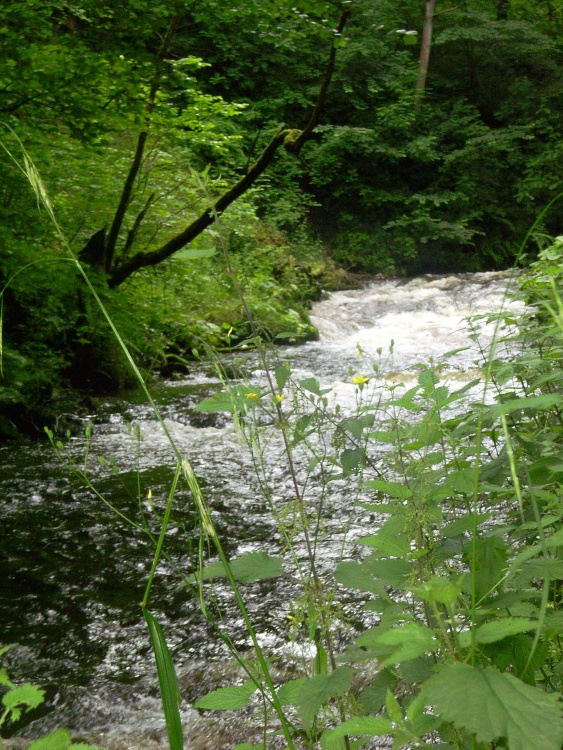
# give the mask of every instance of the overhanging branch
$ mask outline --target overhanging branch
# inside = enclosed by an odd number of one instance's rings
[[[138,253],[110,271],[108,281],[109,287],[114,288],[121,284],[131,275],[142,268],[157,265],[190,243],[215,221],[215,217],[221,215],[233,202],[246,193],[272,162],[278,150],[282,145],[291,153],[298,154],[307,140],[311,137],[325,103],[327,94],[335,68],[336,48],[333,41],[326,70],[320,86],[318,98],[307,124],[303,130],[288,129],[286,125],[280,127],[258,158],[239,180],[217,200],[215,204],[209,207],[184,230],[156,250],[146,253]],[[345,10],[342,14],[336,30],[337,38],[341,35],[351,12]]]
[[[213,206],[208,208],[183,231],[158,249],[148,253],[138,253],[123,263],[110,274],[108,283],[112,289],[120,284],[132,274],[142,268],[159,264],[187,245],[213,223],[216,215],[223,213],[232,203],[246,192],[256,181],[272,162],[277,151],[291,132],[284,125],[274,136],[256,161],[239,181],[219,198]]]

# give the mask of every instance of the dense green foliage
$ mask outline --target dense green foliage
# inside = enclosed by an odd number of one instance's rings
[[[178,461],[163,510],[141,501],[124,514],[105,500],[136,533],[153,543],[155,552],[143,603],[155,655],[172,748],[181,748],[178,686],[162,628],[147,608],[159,560],[166,552],[166,531],[183,517],[185,501],[176,510],[175,491],[183,480],[189,488],[198,520],[186,533],[200,535],[189,560],[182,556],[181,568],[168,556],[167,582],[173,569],[181,586],[172,590],[196,601],[241,668],[239,684],[221,687],[198,699],[194,706],[203,711],[253,711],[254,727],[262,714],[263,740],[238,744],[234,750],[264,750],[275,747],[281,734],[289,750],[338,750],[366,746],[376,737],[391,739],[394,747],[439,747],[450,750],[559,750],[563,742],[561,589],[563,534],[561,528],[562,442],[563,238],[556,240],[521,277],[515,294],[533,307],[520,316],[503,312],[470,320],[475,341],[483,324],[497,324],[495,342],[479,363],[484,377],[459,385],[459,374],[448,367],[450,352],[440,360],[413,365],[411,382],[397,383],[386,376],[393,347],[373,363],[365,355],[357,373],[349,372],[356,408],[338,404],[338,395],[311,377],[295,381],[289,363],[282,363],[255,338],[264,369],[261,382],[225,381],[223,390],[199,403],[199,412],[230,412],[249,449],[278,532],[268,545],[252,536],[254,549],[230,560],[191,465],[166,432]],[[275,671],[257,637],[245,603],[248,585],[291,574],[300,591],[288,604],[286,635],[297,655],[291,673]],[[229,619],[218,613],[214,580],[227,579],[253,647],[237,647]],[[54,448],[71,470],[104,501],[84,462],[50,433]],[[331,504],[333,486],[343,492],[336,523],[324,524],[335,509]],[[282,462],[292,480],[290,495],[276,484]],[[331,536],[341,554],[324,559],[321,543]],[[357,518],[360,535],[350,534],[350,522]],[[106,461],[107,471],[115,475],[117,467]],[[160,533],[148,522],[157,519]]]
[[[140,364],[147,370],[191,356],[202,341],[226,347],[249,334],[220,251],[211,229],[195,228],[194,239],[156,266],[143,267],[152,256],[180,236],[259,161],[266,145],[275,145],[260,171],[224,213],[230,245],[254,315],[266,335],[310,336],[306,307],[332,279],[323,275],[327,255],[348,270],[394,274],[499,268],[512,263],[516,246],[543,207],[562,189],[561,4],[489,0],[437,5],[429,72],[421,107],[415,97],[424,3],[317,0],[242,0],[236,4],[179,0],[170,3],[62,2],[9,1],[1,9],[0,115],[4,148],[21,164],[20,138],[44,181],[59,223],[75,254],[85,261]],[[3,297],[4,376],[0,385],[0,417],[4,434],[54,421],[70,387],[119,387],[127,377],[118,353],[92,305],[48,217],[40,215],[24,175],[5,149],[0,164],[0,286],[8,285]],[[532,249],[560,229],[562,208],[556,205],[535,233]],[[294,150],[314,110],[316,129]],[[337,61],[325,98],[321,83],[329,81],[331,48]]]
[[[561,289],[563,240],[556,241],[521,279],[519,295],[536,306],[536,315],[496,315],[500,339],[482,364],[486,375],[485,395],[476,380],[456,389],[448,385],[447,360],[420,365],[414,386],[387,385],[379,364],[362,363],[368,373],[353,375],[357,399],[355,414],[345,414],[313,377],[293,383],[288,365],[275,369],[274,387],[231,386],[200,404],[201,411],[228,409],[243,415],[239,423],[250,448],[262,457],[264,487],[268,485],[268,469],[263,467],[272,430],[284,430],[288,454],[299,466],[299,490],[290,508],[272,503],[286,551],[304,535],[316,540],[322,532],[323,504],[330,502],[330,482],[347,482],[349,503],[356,497],[354,512],[364,519],[365,536],[344,542],[342,558],[329,574],[318,572],[324,562],[311,552],[294,574],[300,577],[304,594],[292,603],[290,638],[315,645],[316,657],[303,663],[299,677],[276,688],[292,733],[288,746],[339,750],[365,745],[372,737],[393,736],[393,747],[437,747],[462,749],[559,750],[563,741],[561,648],[562,498],[561,348],[563,332]],[[229,710],[250,706],[258,693],[276,710],[259,664],[248,666],[249,681],[212,692],[195,704],[202,709]],[[285,573],[281,558],[252,551],[231,562],[230,571],[241,584]],[[352,591],[364,599],[366,626],[343,615]],[[204,582],[225,574],[223,563],[211,561],[192,577]],[[344,641],[349,645],[339,655],[333,644]],[[277,418],[270,428],[263,424],[277,409]],[[513,356],[496,355],[507,343]],[[472,321],[476,338],[483,320]]]

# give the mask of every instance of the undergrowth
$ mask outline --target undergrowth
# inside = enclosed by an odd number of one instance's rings
[[[334,392],[313,378],[294,380],[289,365],[271,360],[247,308],[249,338],[258,351],[264,373],[260,382],[225,382],[225,389],[199,404],[199,411],[230,411],[252,454],[264,494],[278,523],[280,542],[229,560],[190,462],[176,446],[147,390],[146,395],[169,441],[177,463],[158,534],[151,533],[144,517],[127,519],[135,533],[147,535],[156,550],[142,606],[155,656],[172,750],[183,746],[178,707],[181,697],[162,630],[150,609],[150,588],[162,556],[167,560],[166,533],[174,514],[175,490],[181,481],[189,487],[199,519],[199,562],[192,570],[177,570],[179,581],[199,605],[246,674],[244,683],[212,691],[194,704],[200,710],[236,710],[252,705],[263,713],[263,742],[238,744],[238,750],[262,750],[272,747],[336,750],[370,746],[374,738],[386,738],[393,747],[433,747],[465,749],[558,750],[563,742],[561,632],[562,547],[563,417],[561,412],[563,308],[558,286],[563,266],[563,242],[559,241],[541,255],[520,283],[520,294],[536,308],[518,321],[501,312],[496,319],[510,349],[507,355],[495,357],[495,347],[482,365],[486,377],[453,390],[447,379],[447,360],[420,365],[414,386],[388,385],[380,362],[363,364],[364,372],[349,373],[356,394],[355,407],[337,404]],[[300,582],[300,594],[292,604],[287,633],[308,653],[298,678],[278,684],[245,605],[245,585],[264,578],[275,578],[289,572]],[[213,580],[226,577],[253,645],[254,659],[238,651],[229,634],[229,624],[213,616]],[[291,497],[280,501],[274,490],[270,460],[290,479]],[[322,542],[335,532],[341,551],[335,566],[322,560]],[[360,600],[364,611],[352,625],[344,613],[344,602]],[[225,237],[220,240],[231,282],[241,291]],[[346,507],[332,505],[332,486],[345,486]],[[73,471],[95,490],[85,461]],[[142,379],[115,327],[114,334],[143,386]],[[50,435],[56,450],[65,459],[65,445]],[[361,518],[362,532],[355,535],[355,518]],[[337,517],[337,532],[327,523]],[[104,303],[90,290],[102,310]]]

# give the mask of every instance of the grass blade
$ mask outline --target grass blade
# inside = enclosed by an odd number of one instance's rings
[[[144,609],[144,615],[148,626],[151,643],[155,657],[168,736],[171,750],[183,750],[183,737],[179,710],[180,694],[176,673],[169,649],[161,626],[148,609]]]

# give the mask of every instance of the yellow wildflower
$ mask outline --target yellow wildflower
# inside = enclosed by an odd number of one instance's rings
[[[370,377],[365,375],[357,375],[352,378],[352,383],[361,386],[365,385],[370,379]]]
[[[282,399],[284,398],[284,394],[276,394],[275,399],[278,404],[281,403]]]
[[[246,396],[247,399],[256,400],[256,401],[260,400],[260,396],[259,394],[254,392],[249,392],[251,393],[247,393]]]

